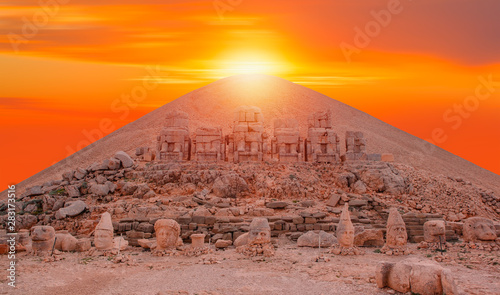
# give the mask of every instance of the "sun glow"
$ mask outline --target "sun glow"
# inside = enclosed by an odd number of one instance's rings
[[[217,69],[217,73],[220,77],[224,77],[241,74],[256,74],[279,75],[284,73],[290,70],[290,66],[282,57],[265,52],[245,51],[241,52],[235,52],[223,55],[214,62]]]

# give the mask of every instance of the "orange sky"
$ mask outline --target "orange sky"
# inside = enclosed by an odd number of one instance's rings
[[[400,0],[327,0],[305,1],[218,0],[212,1],[107,0],[90,4],[84,0],[0,1],[0,153],[1,157],[0,186],[18,182],[42,170],[88,144],[181,95],[221,78],[241,73],[259,73],[275,75],[311,88],[359,109],[423,139],[433,139],[441,147],[495,173],[500,174],[500,123],[500,23],[497,18],[500,2],[493,0],[476,1],[464,0]],[[158,85],[142,93],[138,88],[144,85]],[[144,95],[138,104],[126,99]],[[477,90],[482,99],[473,98]]]

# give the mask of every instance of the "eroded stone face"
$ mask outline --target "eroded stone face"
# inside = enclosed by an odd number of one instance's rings
[[[351,221],[347,203],[346,203],[341,214],[339,224],[336,231],[337,235],[338,242],[342,248],[343,247],[347,248],[349,247],[353,247],[354,237],[354,227]]]
[[[261,244],[270,243],[271,241],[271,230],[267,219],[265,218],[254,218],[250,226],[248,238],[248,244]]]
[[[430,243],[435,243],[444,242],[446,241],[445,236],[445,222],[441,220],[432,220],[424,223],[424,241]]]
[[[408,238],[405,224],[400,214],[396,208],[391,208],[390,211],[388,220],[387,224],[386,245],[390,247],[405,246],[407,245],[407,240]]]
[[[177,244],[180,233],[180,227],[178,223],[174,220],[170,219],[161,219],[156,222],[154,228],[155,228],[157,244],[157,250],[162,250],[175,248]]]
[[[463,228],[463,236],[465,241],[492,241],[497,238],[496,231],[494,226],[493,221],[487,218],[479,217],[472,217],[465,220]]]
[[[55,231],[53,227],[49,226],[33,226],[31,229],[32,247],[36,254],[42,252],[47,252],[51,251],[54,244],[55,238]]]
[[[111,250],[113,247],[113,228],[112,224],[111,215],[107,212],[103,213],[94,233],[94,243],[95,247],[99,250]]]

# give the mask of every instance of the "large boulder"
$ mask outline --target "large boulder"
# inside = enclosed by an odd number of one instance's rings
[[[126,168],[132,167],[134,163],[133,159],[126,153],[123,151],[119,151],[115,153],[114,158],[115,158],[121,161],[123,167]]]
[[[219,197],[224,198],[233,198],[237,197],[240,193],[248,190],[248,186],[245,180],[235,173],[230,174],[222,175],[215,180],[212,188],[214,194]]]
[[[319,231],[319,233],[317,233],[313,231],[310,231],[300,236],[297,241],[297,245],[300,247],[312,247],[316,248],[320,246],[324,248],[330,247],[331,246],[336,243],[337,243],[337,238],[332,234],[327,233],[324,231]],[[319,244],[320,240],[322,242]]]
[[[360,179],[365,183],[368,188],[377,192],[384,192],[396,195],[405,193],[406,189],[406,184],[404,179],[397,170],[393,169],[387,164],[384,165],[362,169],[359,173]]]
[[[90,192],[98,196],[106,196],[108,195],[110,191],[108,186],[104,184],[99,184],[95,183],[90,186]]]
[[[62,208],[61,208],[57,211],[55,215],[56,219],[62,219],[68,217],[73,217],[78,215],[82,213],[87,207],[86,203],[80,200],[79,200],[72,202],[68,202],[66,207]]]

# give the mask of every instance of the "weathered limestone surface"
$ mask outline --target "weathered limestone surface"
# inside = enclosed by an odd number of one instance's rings
[[[193,142],[193,146],[195,158],[196,161],[223,161],[225,158],[225,148],[224,139],[222,135],[222,129],[219,127],[202,127],[197,129],[195,135],[195,139]]]
[[[305,142],[305,160],[311,162],[321,162],[334,163],[340,161],[340,139],[333,129],[332,118],[332,114],[330,110],[328,111],[315,113],[309,116],[308,121],[308,136]]]
[[[191,148],[191,141],[189,131],[189,123],[188,114],[180,111],[175,111],[167,114],[165,126],[162,130],[157,138],[156,155],[156,160],[172,160],[177,161],[190,160]]]
[[[301,146],[302,139],[300,138],[299,131],[298,120],[291,118],[286,118],[282,119],[274,119],[274,136],[271,142],[272,157],[282,162],[299,162],[303,160],[303,156],[302,145]]]
[[[250,106],[241,106],[235,110],[234,117],[233,134],[229,135],[226,140],[227,143],[228,161],[237,163],[247,161],[262,161],[265,147],[264,141],[267,137],[264,131],[263,121],[264,119],[262,112],[258,107]]]

